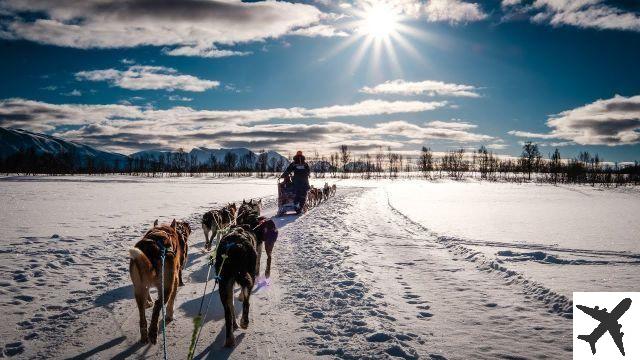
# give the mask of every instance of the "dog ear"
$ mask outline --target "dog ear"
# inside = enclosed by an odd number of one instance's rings
[[[245,199],[243,199],[243,205],[246,204],[247,204]]]
[[[177,225],[176,219],[174,218],[170,226],[171,228],[175,229]]]
[[[157,227],[159,222],[158,219],[156,219],[153,224],[153,227]]]

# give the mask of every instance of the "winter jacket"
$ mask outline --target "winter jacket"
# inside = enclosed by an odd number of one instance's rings
[[[291,163],[283,173],[282,177],[288,176],[293,173],[293,178],[292,180],[294,187],[298,190],[306,191],[310,189],[309,180],[310,172],[310,168],[307,163],[297,164],[299,163]]]

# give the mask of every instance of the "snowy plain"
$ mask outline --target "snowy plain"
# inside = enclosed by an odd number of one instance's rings
[[[224,316],[215,292],[195,358],[308,358],[321,355],[333,358],[430,358],[434,359],[499,358],[571,358],[571,291],[638,291],[639,229],[640,192],[632,188],[616,189],[528,184],[407,180],[328,180],[338,182],[338,195],[301,217],[289,216],[275,219],[280,228],[271,280],[261,279],[252,299],[250,329],[236,333],[238,344],[234,350],[222,349]],[[161,358],[161,346],[138,345],[138,318],[128,273],[127,252],[156,218],[167,222],[174,218],[189,220],[194,230],[185,281],[176,301],[176,319],[167,327],[169,359],[185,358],[189,343],[193,318],[197,313],[206,277],[206,258],[198,219],[205,210],[249,198],[263,198],[265,215],[275,214],[275,179],[198,177],[194,178],[82,177],[0,178],[0,231],[0,307],[5,315],[0,330],[2,354],[19,358]]]

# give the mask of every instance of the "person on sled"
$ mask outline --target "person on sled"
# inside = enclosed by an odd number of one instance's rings
[[[300,150],[296,154],[293,158],[293,161],[282,174],[281,177],[286,178],[293,174],[292,182],[295,190],[295,197],[294,202],[296,205],[296,211],[299,215],[304,207],[306,201],[307,193],[310,188],[309,181],[310,169],[309,165],[305,162],[305,158]]]

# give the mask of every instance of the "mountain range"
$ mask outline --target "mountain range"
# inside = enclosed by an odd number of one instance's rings
[[[155,150],[146,150],[127,155],[97,149],[91,146],[53,136],[20,129],[9,129],[0,127],[0,159],[5,160],[18,155],[29,153],[39,157],[50,155],[56,157],[67,155],[71,158],[76,168],[86,168],[88,164],[99,164],[106,167],[121,170],[126,168],[127,164],[133,161],[143,159],[152,163],[163,163],[169,165],[178,154],[185,154],[186,164],[201,165],[210,165],[214,157],[217,164],[225,164],[225,158],[231,154],[236,166],[242,165],[247,168],[255,168],[261,155],[245,148],[219,149],[211,149],[203,147],[196,147],[187,153],[175,151]],[[288,159],[275,151],[267,151],[263,157],[266,161],[266,168],[278,170],[289,164]]]

